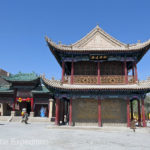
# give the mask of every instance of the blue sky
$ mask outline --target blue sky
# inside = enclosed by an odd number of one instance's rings
[[[23,72],[28,73],[33,71],[39,74],[45,73],[48,78],[54,77],[58,80],[61,76],[61,69],[54,57],[49,50],[46,44],[44,37],[46,35],[56,42],[60,41],[65,44],[69,44],[75,42],[84,36],[98,24],[105,31],[114,37],[122,42],[127,43],[135,43],[140,39],[142,43],[150,38],[150,13],[149,9],[150,5],[150,0],[0,0],[0,68],[4,69],[9,72],[14,73]],[[138,75],[139,79],[146,79],[146,77],[150,76],[150,61],[149,57],[150,53],[149,51],[143,58],[138,65]]]

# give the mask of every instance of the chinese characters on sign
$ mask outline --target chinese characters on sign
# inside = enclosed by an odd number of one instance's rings
[[[107,56],[103,55],[90,55],[90,59],[93,60],[107,60],[109,58]]]

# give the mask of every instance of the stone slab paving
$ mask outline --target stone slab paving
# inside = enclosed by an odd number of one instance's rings
[[[14,122],[0,122],[0,150],[79,150],[135,150],[150,150],[150,127],[144,128],[137,128],[135,134],[131,129],[124,127],[105,127],[101,128],[95,127],[67,127],[65,126],[57,127],[52,124],[46,122],[40,123],[33,123],[25,125],[25,124]]]

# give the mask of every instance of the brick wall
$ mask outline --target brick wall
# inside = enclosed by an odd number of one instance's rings
[[[76,125],[98,125],[98,105],[97,100],[93,99],[74,99],[72,103],[73,108],[72,113],[73,124]],[[104,99],[106,100],[102,100],[101,105],[102,121],[102,125],[106,124],[104,123],[111,124],[122,124],[127,122],[126,118],[126,101],[121,99]]]
[[[97,125],[98,119],[98,107],[97,100],[91,99],[77,99],[72,101],[74,102],[72,103],[73,107],[72,118],[73,116],[73,124],[76,125],[80,123],[81,124],[86,124],[90,123],[91,124],[96,123]]]
[[[126,107],[127,109],[126,104],[127,104],[125,100],[119,99],[104,99],[106,100],[102,100],[101,106],[102,108],[101,112],[102,116],[102,124],[105,123],[126,123],[127,121],[127,115],[126,117],[127,112]]]

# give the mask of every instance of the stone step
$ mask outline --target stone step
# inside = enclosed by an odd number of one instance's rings
[[[16,116],[18,117],[12,117],[11,123],[12,122],[21,122],[22,118],[23,117],[18,116],[20,117]]]
[[[44,117],[29,117],[29,122],[50,122],[50,118]]]
[[[8,121],[13,117],[10,116],[0,116],[0,121]]]
[[[21,116],[12,116],[14,117],[10,116],[0,116],[0,121],[4,121],[15,122],[21,122],[22,118]],[[50,118],[44,117],[29,117],[29,120],[27,121],[32,122],[50,122]]]

